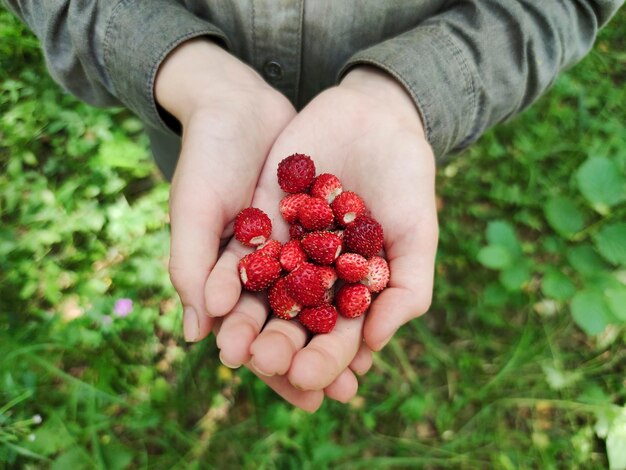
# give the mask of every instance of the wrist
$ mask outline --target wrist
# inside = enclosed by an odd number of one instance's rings
[[[375,67],[369,66],[360,66],[352,69],[344,77],[339,86],[340,88],[349,89],[360,93],[368,99],[374,100],[385,108],[390,110],[405,123],[415,128],[421,137],[425,139],[425,133],[422,120],[417,107],[414,102],[411,96],[401,83],[388,73]]]
[[[233,56],[217,44],[205,38],[196,38],[183,43],[171,52],[162,63],[156,76],[154,93],[157,103],[180,122],[185,127],[191,117],[201,110],[212,107],[225,100],[232,99],[233,104],[240,98],[278,92],[274,90],[250,67]]]

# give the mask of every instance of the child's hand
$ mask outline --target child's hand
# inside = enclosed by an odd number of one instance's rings
[[[368,370],[371,358],[361,345],[363,337],[371,350],[380,350],[402,324],[424,313],[429,307],[432,293],[434,265],[438,234],[434,184],[435,168],[433,153],[425,138],[419,116],[411,99],[395,80],[383,73],[369,68],[357,68],[346,76],[342,84],[319,95],[286,127],[273,147],[258,184],[252,204],[267,212],[274,222],[274,235],[287,240],[285,223],[281,221],[278,204],[283,195],[276,181],[276,169],[280,160],[295,152],[307,153],[314,159],[318,173],[329,172],[338,176],[346,188],[359,194],[385,231],[385,248],[391,271],[389,287],[376,299],[365,318],[348,320],[340,316],[333,333],[315,336],[305,348],[307,336],[298,323],[273,318],[263,327],[268,312],[264,303],[239,298],[239,282],[236,265],[241,253],[236,241],[227,248],[207,282],[207,294],[222,292],[220,308],[211,310],[212,314],[223,315],[229,312],[217,337],[222,358],[233,363],[250,361],[257,370],[269,375],[286,373],[291,383],[305,390],[321,390],[338,380],[344,393],[350,386],[356,391],[356,379],[346,367],[359,371]]]

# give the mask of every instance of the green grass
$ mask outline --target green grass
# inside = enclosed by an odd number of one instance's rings
[[[618,451],[626,433],[624,413],[626,362],[624,239],[626,156],[626,12],[622,11],[602,33],[594,49],[584,61],[560,77],[550,92],[520,117],[489,132],[476,145],[440,169],[438,180],[441,234],[434,302],[429,314],[405,327],[375,361],[374,369],[361,380],[360,396],[349,405],[328,402],[313,416],[290,407],[246,370],[233,372],[219,365],[213,339],[191,347],[181,340],[179,308],[167,277],[167,185],[156,175],[139,122],[125,111],[92,109],[63,93],[46,74],[36,40],[12,17],[0,9],[0,463],[8,468],[390,468],[608,468],[607,448]],[[134,300],[133,312],[124,318],[113,315],[114,302],[122,297]]]

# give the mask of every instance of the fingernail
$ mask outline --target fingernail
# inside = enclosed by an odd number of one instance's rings
[[[220,352],[219,358],[222,364],[227,367],[231,369],[237,369],[242,366],[240,365],[242,364],[236,365],[230,364],[226,361],[223,358],[222,354]]]
[[[185,307],[183,313],[183,329],[184,337],[187,342],[194,342],[198,339],[199,333],[199,321],[197,315],[195,311],[192,307]]]
[[[257,373],[265,377],[270,377],[274,375],[275,374],[268,374],[260,370],[256,365],[254,361],[254,357],[252,357],[250,363],[251,365]]]

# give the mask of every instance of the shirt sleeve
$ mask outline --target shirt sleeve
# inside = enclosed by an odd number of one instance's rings
[[[349,59],[340,72],[341,77],[353,66],[367,64],[382,68],[401,82],[413,98],[422,118],[426,133],[436,155],[440,156],[468,145],[478,139],[486,129],[517,114],[540,96],[553,82],[560,71],[582,58],[591,48],[599,28],[605,25],[625,0],[466,0],[449,2],[446,8],[409,31],[358,52]]]
[[[122,104],[128,107],[150,126],[170,131],[159,115],[154,96],[154,81],[159,66],[170,51],[183,42],[194,37],[207,36],[217,40],[228,47],[228,40],[223,32],[210,23],[194,15],[175,0],[100,0],[87,2],[79,0],[4,0],[8,7],[28,25],[41,42],[47,66],[53,78],[68,91],[87,103],[98,106],[118,105]]]

